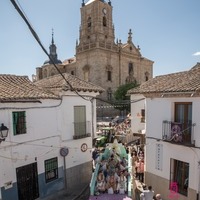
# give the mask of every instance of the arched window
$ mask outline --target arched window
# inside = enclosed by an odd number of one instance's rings
[[[103,16],[103,26],[107,27],[105,26],[107,26],[107,21],[105,16]]]
[[[108,81],[112,81],[112,66],[108,65],[109,66],[106,66],[107,80]]]
[[[89,28],[90,26],[91,28],[91,17],[88,17],[87,23]]]
[[[56,73],[55,69],[52,69],[51,72],[51,76],[55,75]]]
[[[84,80],[88,82],[89,80],[89,71],[84,71]]]
[[[89,77],[90,67],[87,65],[86,64],[83,68],[83,72],[84,78],[85,81],[89,81]]]
[[[71,71],[71,75],[74,75],[74,71]]]
[[[111,71],[107,71],[107,79],[108,81],[112,81],[112,72]]]
[[[149,72],[145,72],[145,81],[148,81],[149,79]]]

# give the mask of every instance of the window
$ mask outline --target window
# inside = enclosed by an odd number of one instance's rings
[[[144,123],[145,121],[145,109],[141,109],[141,122]]]
[[[177,160],[171,158],[170,161],[170,184],[178,185],[177,186],[177,192],[183,195],[187,196],[188,192],[189,174],[189,163],[184,162]]]
[[[74,71],[71,71],[71,75],[74,75]]]
[[[55,69],[51,69],[51,76],[54,76],[56,74],[56,70]]]
[[[106,17],[104,15],[103,20],[103,26],[107,27],[105,26],[107,26]]]
[[[190,102],[176,102],[175,105],[175,122],[181,123],[182,125],[182,130],[183,128],[182,135],[182,139],[184,143],[191,143],[191,139],[192,125],[192,103]]]
[[[133,63],[129,63],[129,69],[128,67],[129,75],[132,74],[133,74]]]
[[[49,182],[50,182],[58,178],[58,162],[57,157],[51,159],[45,160],[45,177],[46,183]]]
[[[112,72],[111,71],[107,71],[107,79],[108,81],[112,81]]]
[[[85,81],[89,81],[89,77],[90,73],[89,75],[90,71],[90,66],[89,65],[85,65],[83,68],[83,76],[85,77],[83,77]]]
[[[149,79],[149,72],[145,72],[145,81],[148,81]]]
[[[87,24],[88,24],[88,28],[91,27],[91,17],[88,17]]]
[[[107,81],[112,81],[112,70],[113,70],[111,65],[107,65],[106,68],[107,77]]]
[[[78,139],[82,137],[86,136],[86,107],[84,106],[75,106],[74,109],[74,139]]]
[[[26,132],[26,112],[24,111],[20,111],[22,112],[15,112],[11,113],[13,114],[13,129],[14,135],[25,134]]]

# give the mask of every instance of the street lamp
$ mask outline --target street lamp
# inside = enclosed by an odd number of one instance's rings
[[[5,139],[8,135],[8,131],[9,129],[5,126],[4,125],[2,122],[0,129],[0,143],[3,141],[5,141]]]

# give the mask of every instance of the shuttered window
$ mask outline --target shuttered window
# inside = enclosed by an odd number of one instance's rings
[[[86,107],[84,106],[75,106],[74,109],[74,135],[77,136],[86,135]]]
[[[13,112],[13,131],[14,135],[25,134],[26,132],[26,113],[25,111],[22,111],[18,112]]]

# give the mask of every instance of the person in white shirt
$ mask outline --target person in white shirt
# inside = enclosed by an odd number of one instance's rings
[[[152,190],[152,186],[148,186],[148,190],[145,190],[143,191],[144,197],[145,200],[152,200],[154,196],[154,191]]]
[[[144,193],[141,193],[140,196],[140,200],[145,200],[144,197]]]

